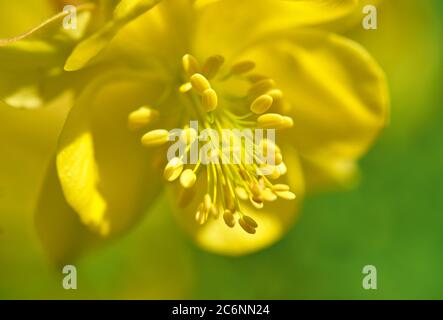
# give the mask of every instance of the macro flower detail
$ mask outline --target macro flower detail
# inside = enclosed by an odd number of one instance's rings
[[[275,202],[278,197],[292,201],[295,197],[286,184],[275,184],[271,182],[286,174],[287,170],[280,148],[274,143],[273,136],[256,142],[251,131],[242,140],[242,136],[226,130],[228,128],[240,130],[254,128],[288,129],[293,126],[293,120],[289,117],[274,113],[265,113],[273,106],[275,110],[280,111],[284,108],[283,93],[276,86],[275,81],[265,76],[251,73],[256,65],[251,61],[243,61],[235,64],[222,73],[224,58],[219,55],[210,56],[202,66],[193,55],[186,54],[183,58],[184,78],[186,82],[179,87],[179,91],[186,96],[183,100],[189,114],[198,119],[199,129],[186,125],[178,136],[184,151],[177,157],[173,157],[164,168],[164,177],[169,183],[179,179],[182,188],[179,202],[184,206],[188,205],[196,191],[188,191],[195,186],[197,175],[206,176],[206,191],[202,193],[195,215],[196,222],[203,225],[211,218],[218,219],[221,214],[227,227],[233,228],[237,222],[247,233],[255,234],[258,227],[257,222],[243,212],[241,202],[248,201],[257,209],[262,209],[265,202]],[[193,147],[198,147],[197,137],[205,135],[206,130],[213,130],[213,135],[209,134],[207,138],[212,143],[206,153],[198,154],[192,168],[185,169],[185,160]],[[156,121],[150,114],[158,114],[158,111],[143,107],[129,114],[129,127],[138,129],[140,124],[148,125]],[[163,128],[147,132],[141,139],[143,145],[149,147],[163,145],[169,141],[169,132]],[[218,97],[217,92],[223,91],[233,77],[237,81],[242,81],[249,85],[245,95]],[[272,152],[272,164],[266,162],[261,156]],[[214,84],[221,89],[214,90]]]
[[[36,212],[36,225],[42,241],[53,259],[62,261],[103,240],[121,235],[136,224],[144,213],[152,211],[164,188],[167,202],[180,224],[199,246],[212,252],[234,256],[254,252],[272,245],[288,231],[297,219],[305,194],[321,190],[349,186],[358,174],[357,161],[370,147],[387,121],[388,95],[383,72],[369,54],[355,42],[321,28],[353,12],[357,1],[335,0],[291,1],[269,0],[246,1],[242,0],[194,1],[189,0],[139,1],[133,0],[115,8],[133,8],[132,4],[143,4],[136,14],[130,14],[113,34],[100,40],[92,35],[64,57],[64,74],[87,75],[81,78],[82,89],[78,91],[58,140],[58,146],[43,186]],[[257,142],[244,137],[238,146],[223,148],[223,139],[231,141],[236,138],[222,133],[226,130],[262,129],[267,133],[275,131],[275,141],[266,137]],[[192,146],[210,142],[207,132],[216,132],[222,141],[206,153],[197,153],[196,162],[188,163],[183,157],[192,154]],[[247,148],[247,143],[272,155],[276,163],[269,165],[256,161],[252,163],[234,157],[237,152],[256,158],[255,152]],[[175,137],[184,147],[184,153],[167,158],[173,128],[182,129]],[[222,163],[227,154],[232,157],[233,163]],[[204,164],[205,156],[220,160]]]

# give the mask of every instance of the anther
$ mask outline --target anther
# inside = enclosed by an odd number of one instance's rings
[[[234,75],[238,75],[246,73],[253,70],[254,69],[256,65],[254,62],[250,61],[241,61],[243,62],[239,62],[233,65],[230,71],[230,74]]]
[[[274,80],[267,78],[269,79],[264,79],[257,82],[249,88],[248,92],[248,96],[255,98],[260,95],[265,94],[276,86],[276,84]]]
[[[275,155],[275,156],[274,160],[276,165],[280,165],[283,161],[283,158],[281,153],[280,152],[276,152]]]
[[[185,82],[187,83],[182,84],[179,89],[180,92],[182,93],[186,93],[190,91],[191,89],[192,91],[192,84],[189,82]]]
[[[194,74],[199,73],[201,69],[199,64],[196,58],[189,54],[185,54],[182,59],[183,67],[188,77],[190,77]]]
[[[287,172],[287,168],[284,162],[282,162],[282,163],[276,166],[276,167],[279,171],[282,174],[280,175],[285,175]]]
[[[242,216],[238,221],[240,225],[246,232],[250,234],[254,234],[256,233],[256,229],[258,226],[256,222],[251,218],[247,216]]]
[[[283,116],[281,128],[279,129],[285,129],[292,128],[294,123],[293,124],[293,119],[291,117],[287,116]]]
[[[272,202],[277,200],[277,195],[273,193],[271,189],[269,188],[265,188],[262,193],[263,199],[263,200],[268,202]]]
[[[203,202],[205,210],[209,211],[212,205],[212,201],[210,196],[209,194],[205,194],[204,199],[203,197]]]
[[[248,194],[244,188],[242,187],[236,187],[235,190],[236,195],[242,200],[248,200]]]
[[[213,79],[217,74],[224,62],[224,58],[220,55],[215,55],[208,58],[205,63],[202,70],[202,74],[209,80]]]
[[[271,128],[276,129],[285,129],[289,128],[293,126],[293,122],[292,118],[278,114],[274,113],[268,113],[270,114],[265,114],[258,117],[257,121],[258,125],[260,128],[271,129]]]
[[[144,135],[141,139],[142,144],[147,147],[155,146],[159,146],[164,144],[168,142],[169,137],[169,133],[167,130],[161,129],[157,129],[159,130],[154,130],[149,132]]]
[[[203,107],[206,112],[210,112],[214,111],[217,107],[218,103],[218,99],[217,94],[214,89],[208,89],[204,91],[202,98],[202,103]]]
[[[132,130],[136,130],[146,126],[158,120],[159,116],[159,112],[150,108],[146,106],[144,106],[130,113],[128,117],[128,124],[130,129]]]
[[[202,74],[196,73],[191,76],[190,81],[193,87],[197,92],[198,94],[203,95],[203,93],[207,90],[211,88],[211,86],[209,82]]]
[[[294,200],[296,197],[296,195],[290,191],[278,191],[274,193],[279,197],[286,200]]]
[[[196,181],[196,177],[197,178],[195,174],[192,169],[187,169],[181,173],[180,180],[180,184],[181,184],[183,188],[188,189],[192,188],[194,185]]]
[[[280,127],[283,121],[283,117],[279,114],[271,113],[267,114],[265,114],[258,117],[257,122],[259,127],[262,128],[272,128],[277,129],[275,128]]]
[[[258,226],[257,222],[252,218],[246,215],[245,214],[242,218],[247,224],[254,228],[257,228]]]
[[[260,187],[257,183],[251,183],[250,189],[253,195],[253,197],[257,198],[258,200],[261,196],[261,191],[262,191]]]
[[[287,185],[283,184],[276,184],[272,186],[272,191],[276,192],[289,191],[290,189],[291,188]]]
[[[224,221],[227,226],[231,228],[233,228],[235,225],[235,219],[233,213],[229,210],[225,210],[223,216]]]
[[[278,179],[280,178],[282,174],[278,167],[279,166],[275,166],[273,169],[273,170],[269,177],[274,180]]]
[[[175,181],[181,174],[183,170],[183,166],[184,166],[183,162],[180,158],[176,157],[175,157],[167,164],[164,170],[164,178],[169,182]]]
[[[264,207],[263,200],[260,198],[251,197],[250,199],[249,199],[251,203],[254,207],[258,209],[262,209]]]
[[[273,98],[269,95],[262,95],[260,96],[254,100],[250,107],[250,109],[253,113],[258,114],[262,114],[264,113],[272,106],[273,102]]]
[[[267,95],[271,96],[275,102],[276,101],[281,100],[283,97],[283,92],[279,89],[272,89],[267,92]]]

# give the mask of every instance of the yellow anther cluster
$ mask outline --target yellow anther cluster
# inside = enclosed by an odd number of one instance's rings
[[[252,151],[246,148],[246,141],[242,139],[240,145],[226,147],[221,145],[207,153],[212,157],[219,158],[220,162],[203,163],[199,152],[197,163],[188,164],[185,160],[193,145],[201,146],[202,130],[209,129],[215,130],[221,136],[224,129],[286,129],[293,126],[293,121],[290,117],[280,114],[284,103],[283,94],[274,80],[264,75],[251,73],[257,67],[253,61],[240,61],[228,67],[224,67],[225,59],[219,55],[211,56],[202,64],[190,54],[186,54],[182,60],[184,72],[178,91],[186,111],[186,120],[198,120],[198,129],[191,128],[186,125],[178,138],[185,147],[185,154],[180,154],[170,160],[165,167],[163,174],[166,181],[171,182],[178,181],[181,187],[181,193],[178,200],[180,208],[189,205],[196,196],[200,195],[195,213],[196,223],[203,225],[210,219],[218,219],[221,215],[226,226],[233,228],[238,224],[247,234],[255,234],[259,226],[256,220],[245,214],[247,204],[260,209],[268,202],[274,202],[279,198],[293,201],[295,195],[286,184],[273,184],[272,180],[276,180],[285,175],[287,170],[281,150],[274,142],[266,138],[255,144]],[[148,107],[142,107],[129,115],[129,124],[131,128],[137,129],[151,124],[159,118],[158,112]],[[164,129],[154,129],[143,135],[142,144],[147,147],[163,145],[170,140],[170,133]],[[224,86],[229,86],[230,80],[243,81],[250,86],[245,96],[238,97],[233,104],[223,93]],[[237,159],[238,155],[249,154],[255,161],[257,157],[255,148],[263,150],[263,156],[273,155],[274,163],[246,162],[243,158]],[[232,157],[232,162],[223,162],[227,154]],[[196,183],[201,180],[206,183]],[[228,140],[234,139],[229,135]]]

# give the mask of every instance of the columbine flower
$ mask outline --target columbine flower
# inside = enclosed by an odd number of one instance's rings
[[[291,1],[259,0],[254,2],[237,0],[201,1],[165,0],[124,27],[95,59],[78,64],[67,64],[68,71],[83,67],[94,68],[118,60],[120,68],[105,69],[89,83],[78,98],[67,119],[60,138],[55,162],[44,185],[37,213],[37,225],[44,241],[57,257],[88,242],[92,236],[80,226],[85,224],[93,233],[106,237],[117,235],[128,229],[152,205],[165,184],[170,186],[168,193],[179,221],[199,245],[213,252],[236,255],[252,252],[270,245],[282,236],[295,221],[305,192],[351,182],[357,170],[356,161],[370,146],[386,122],[387,92],[383,73],[366,51],[355,43],[336,35],[314,29],[315,25],[330,22],[352,11],[356,1]],[[202,164],[200,157],[195,165],[186,165],[180,156],[165,163],[171,128],[184,128],[181,140],[187,147],[203,135],[202,129],[212,129],[277,128],[277,143],[271,148],[277,163],[269,168],[270,175],[261,174],[259,164]],[[199,130],[187,125],[193,120],[199,120]],[[262,144],[272,144],[267,139]]]

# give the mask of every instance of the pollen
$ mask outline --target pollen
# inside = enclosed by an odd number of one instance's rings
[[[170,183],[177,183],[180,189],[177,198],[179,208],[195,205],[195,224],[204,225],[213,221],[224,224],[227,228],[240,228],[247,234],[252,236],[260,231],[260,213],[250,213],[248,206],[262,211],[268,203],[279,201],[293,201],[296,197],[288,185],[280,182],[287,172],[283,153],[268,131],[288,129],[294,125],[293,119],[284,114],[282,106],[286,105],[283,93],[274,79],[254,71],[258,67],[253,61],[247,60],[235,62],[229,66],[221,55],[210,56],[201,64],[196,57],[186,53],[182,60],[183,73],[175,91],[183,107],[183,118],[177,126],[182,128],[177,140],[180,146],[180,152],[170,159],[163,170],[164,179]],[[159,122],[160,114],[154,108],[142,107],[131,113],[128,118],[130,128],[141,128]],[[170,143],[172,135],[165,128],[148,131],[142,138],[142,144],[147,147],[154,147]],[[262,129],[268,133],[258,141],[246,134],[238,136],[234,131],[245,132]],[[236,86],[238,82],[243,82],[246,88],[240,93],[232,95],[229,90]],[[198,126],[194,127],[191,122],[197,122]],[[193,153],[195,147],[200,152]]]

